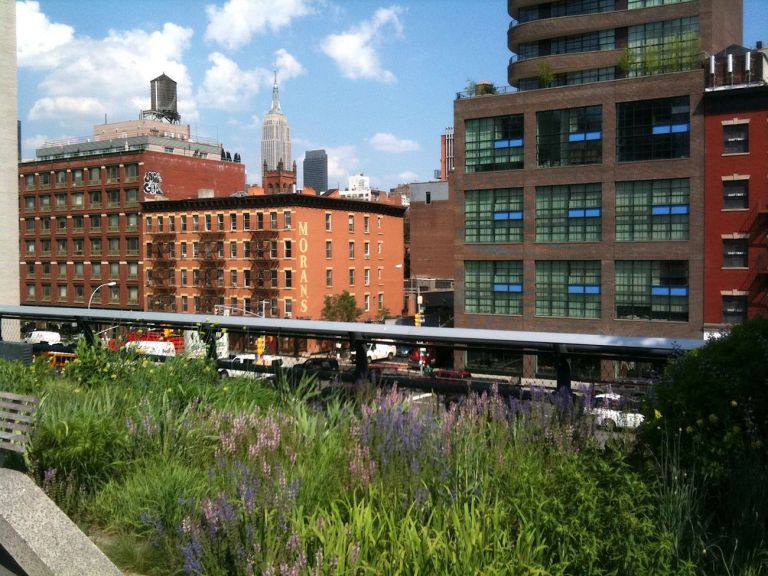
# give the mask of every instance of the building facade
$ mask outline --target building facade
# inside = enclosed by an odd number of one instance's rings
[[[738,46],[732,46],[711,58],[707,73],[707,85],[704,98],[706,141],[705,174],[705,263],[704,324],[705,335],[718,334],[732,325],[768,312],[768,158],[765,152],[768,148],[768,57],[761,47],[751,50]]]
[[[199,313],[214,313],[219,307],[239,313],[281,318],[321,319],[325,296],[341,294],[345,290],[352,294],[363,311],[362,320],[373,320],[400,314],[403,302],[403,216],[405,209],[401,207],[296,194],[282,194],[144,203],[144,241],[147,290],[145,304],[147,310]]]
[[[261,151],[262,162],[264,170],[276,171],[282,165],[285,169],[292,166],[290,129],[286,115],[281,110],[279,90],[276,73],[272,94],[272,106],[264,118],[262,130]]]
[[[515,53],[508,67],[509,82],[520,91],[507,92],[492,86],[458,95],[454,108],[455,169],[451,184],[456,222],[456,326],[522,330],[690,338],[702,338],[703,316],[704,121],[701,112],[704,85],[703,52],[713,53],[741,39],[741,1],[697,0],[659,3],[646,0],[553,1],[509,0],[508,9],[514,21],[508,32],[509,49]],[[607,366],[592,368],[606,378]],[[524,371],[542,374],[535,363]]]
[[[243,164],[221,161],[221,146],[188,137],[190,127],[140,119],[136,122],[97,126],[92,138],[50,144],[38,150],[36,160],[18,164],[18,187],[21,303],[32,305],[85,306],[141,309],[144,301],[141,219],[141,202],[162,198],[174,199],[228,195],[245,189],[245,168]],[[101,285],[112,281],[117,285],[94,291]]]
[[[311,187],[315,190],[317,194],[324,194],[328,189],[328,173],[327,169],[328,161],[326,151],[322,149],[320,150],[310,150],[306,151],[303,163],[303,185]]]

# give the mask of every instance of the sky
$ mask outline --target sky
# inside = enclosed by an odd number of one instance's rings
[[[229,0],[216,2],[191,0],[26,0],[17,3],[18,116],[22,123],[22,158],[31,160],[44,141],[91,135],[95,124],[136,119],[150,104],[149,80],[165,73],[178,83],[178,105],[182,123],[191,125],[192,135],[216,140],[234,155],[237,151],[246,165],[249,183],[260,183],[260,144],[262,121],[270,106],[275,71],[278,79],[282,110],[288,119],[301,187],[304,151],[325,148],[329,158],[329,188],[347,188],[349,175],[366,174],[375,189],[388,190],[399,184],[431,180],[440,166],[440,135],[453,123],[453,101],[470,81],[489,80],[500,86],[507,85],[506,69],[510,55],[505,38],[510,21],[506,0],[405,0],[395,3],[365,0]],[[744,46],[754,47],[768,25],[768,0],[744,0]]]

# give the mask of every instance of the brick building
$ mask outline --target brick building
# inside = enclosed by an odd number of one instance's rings
[[[102,284],[115,281],[117,286],[106,286],[93,296],[93,306],[141,310],[143,301],[143,266],[140,201],[158,198],[176,199],[228,195],[245,189],[245,168],[243,164],[222,160],[222,146],[190,136],[189,126],[145,119],[136,121],[95,126],[93,137],[48,144],[37,151],[37,159],[19,163],[19,211],[21,303],[33,305],[87,306],[95,289]]]
[[[398,316],[403,306],[403,207],[299,194],[267,194],[233,197],[149,202],[143,203],[147,310],[179,312],[214,313],[218,306],[240,313],[282,318],[320,319],[326,295],[336,295],[345,290],[355,296],[358,306],[364,310],[361,320],[373,320],[383,315]]]
[[[508,10],[514,21],[508,32],[508,47],[514,54],[507,69],[509,82],[518,92],[505,92],[486,82],[458,95],[454,105],[455,163],[451,194],[456,221],[456,326],[522,330],[690,338],[703,336],[703,261],[704,121],[701,109],[704,87],[703,53],[714,53],[741,40],[742,5],[738,0],[698,0],[658,3],[645,0],[556,1],[508,0]],[[520,357],[498,360],[534,376],[552,372],[552,358],[539,357],[523,366]],[[612,363],[574,368],[574,378],[584,372],[608,378]],[[494,364],[495,358],[468,358],[468,363]]]
[[[768,271],[768,158],[765,153],[768,148],[768,56],[761,47],[751,50],[738,46],[733,46],[712,57],[707,72],[707,85],[704,98],[706,142],[705,171],[705,262],[704,325],[705,335],[718,333],[729,326],[758,315],[765,315],[767,310]]]

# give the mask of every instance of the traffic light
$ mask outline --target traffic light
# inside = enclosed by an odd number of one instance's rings
[[[265,350],[265,338],[264,336],[260,336],[257,340],[257,354],[259,355],[263,355]]]
[[[419,326],[421,326],[422,321],[422,317],[420,312],[416,312],[415,316],[414,317],[414,325],[418,327]]]

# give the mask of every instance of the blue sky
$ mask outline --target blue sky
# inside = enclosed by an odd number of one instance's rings
[[[18,114],[22,122],[22,157],[32,159],[36,148],[49,139],[90,135],[94,124],[138,118],[140,110],[149,108],[149,81],[164,72],[178,82],[181,122],[190,124],[194,135],[220,140],[228,151],[239,152],[247,166],[249,183],[259,182],[261,120],[270,107],[273,71],[277,69],[283,110],[288,117],[301,185],[301,162],[307,149],[325,148],[329,155],[329,187],[346,187],[349,174],[365,173],[374,187],[385,190],[405,182],[429,180],[439,165],[439,135],[452,123],[454,97],[471,80],[487,80],[506,85],[506,67],[510,54],[505,44],[509,19],[506,0],[414,0],[391,3],[362,0],[231,0],[214,3],[191,0],[42,0],[17,2]],[[744,45],[753,47],[768,23],[768,0],[744,0],[745,14]]]

